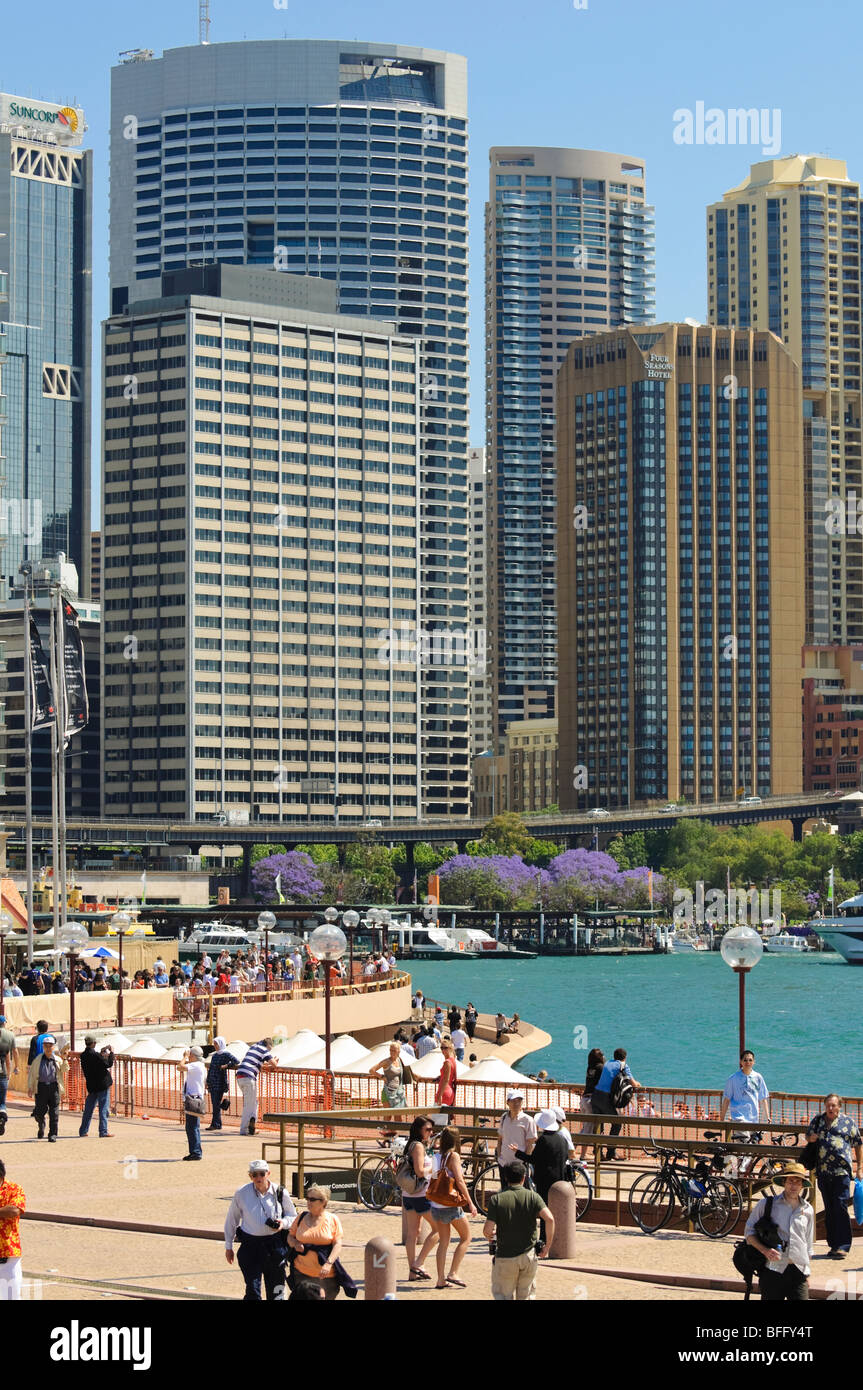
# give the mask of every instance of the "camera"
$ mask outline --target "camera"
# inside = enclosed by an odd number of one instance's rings
[[[496,1240],[489,1240],[489,1253],[493,1258],[497,1252],[497,1244]]]
[[[265,1223],[270,1229],[277,1230],[281,1230],[281,1225],[280,1221],[274,1218],[268,1218]]]
[[[540,1256],[542,1252],[545,1247],[546,1242],[540,1239],[537,1239],[534,1244],[535,1252],[537,1256]]]

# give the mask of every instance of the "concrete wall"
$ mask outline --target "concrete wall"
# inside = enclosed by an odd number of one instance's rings
[[[248,1043],[269,1035],[277,1025],[283,1025],[288,1037],[305,1027],[323,1036],[325,1021],[325,1001],[322,994],[317,998],[245,1005],[217,1005],[218,1032],[228,1038],[244,1038]],[[333,1034],[350,1033],[360,1037],[369,1029],[388,1029],[411,1016],[411,986],[407,984],[392,989],[348,996],[333,996],[331,1003],[331,1030]]]

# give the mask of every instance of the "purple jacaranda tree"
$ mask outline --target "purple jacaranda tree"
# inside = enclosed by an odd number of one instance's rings
[[[286,901],[303,903],[319,901],[323,893],[324,884],[318,874],[317,867],[309,855],[299,850],[271,855],[258,861],[252,871],[252,887],[255,898],[259,901],[271,903],[279,901],[275,881],[277,876],[281,874],[281,892]]]

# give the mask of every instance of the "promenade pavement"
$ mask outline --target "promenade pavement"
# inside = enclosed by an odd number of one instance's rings
[[[236,1299],[242,1296],[241,1276],[225,1262],[222,1226],[233,1191],[247,1180],[247,1161],[261,1154],[261,1136],[243,1138],[234,1131],[203,1135],[204,1161],[184,1164],[185,1136],[179,1121],[111,1118],[113,1138],[98,1140],[95,1123],[87,1140],[77,1138],[79,1115],[61,1112],[59,1143],[37,1142],[28,1105],[12,1100],[2,1151],[9,1178],[24,1187],[30,1215],[22,1223],[25,1277],[41,1280],[41,1297],[52,1300],[154,1297],[172,1299]],[[686,1287],[690,1278],[736,1279],[731,1260],[733,1237],[714,1242],[676,1229],[653,1236],[587,1223],[580,1227],[576,1258],[542,1263],[537,1300],[741,1300],[740,1291]],[[460,1271],[468,1290],[434,1290],[430,1284],[409,1284],[398,1210],[376,1214],[352,1203],[334,1203],[345,1229],[344,1263],[354,1278],[362,1282],[364,1242],[379,1234],[395,1243],[398,1273],[397,1296],[399,1300],[489,1300],[491,1265],[480,1218],[471,1221],[472,1243]],[[33,1213],[110,1219],[201,1231],[213,1238],[107,1230],[32,1219]],[[863,1285],[863,1243],[841,1267],[824,1259],[826,1248],[820,1241],[812,1275],[815,1285],[855,1272]],[[659,1274],[684,1278],[682,1285],[657,1282]],[[622,1278],[625,1271],[641,1272],[641,1279]],[[434,1255],[425,1266],[434,1279]]]

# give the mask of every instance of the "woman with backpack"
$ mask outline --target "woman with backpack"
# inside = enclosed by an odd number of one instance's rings
[[[626,1062],[627,1050],[623,1048],[616,1048],[612,1061],[605,1064],[593,1092],[592,1103],[593,1112],[602,1115],[616,1115],[625,1110],[632,1099],[634,1092],[644,1088],[635,1080]],[[615,1149],[607,1149],[605,1155],[606,1161],[614,1161],[622,1155],[616,1153]],[[610,1126],[610,1137],[615,1137],[620,1134],[623,1125],[619,1124]]]
[[[402,1204],[405,1221],[405,1246],[409,1268],[409,1282],[427,1281],[431,1278],[425,1271],[423,1266],[438,1237],[430,1217],[431,1205],[427,1195],[432,1164],[426,1148],[434,1129],[433,1122],[426,1117],[418,1116],[413,1120],[402,1159],[396,1174],[396,1181],[402,1192]],[[424,1219],[431,1229],[425,1239],[417,1260],[416,1251],[417,1239]]]
[[[604,1052],[599,1048],[594,1048],[589,1053],[583,1094],[580,1107],[583,1112],[593,1112],[593,1094],[602,1074],[605,1063]],[[597,1123],[589,1121],[582,1126],[581,1134],[594,1134],[598,1127]],[[582,1144],[579,1156],[583,1161],[587,1155],[587,1145]]]

